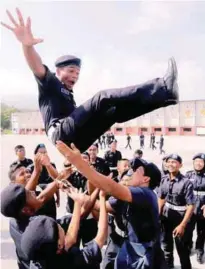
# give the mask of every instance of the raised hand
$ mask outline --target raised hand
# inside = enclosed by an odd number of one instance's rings
[[[34,168],[39,172],[43,171],[42,170],[41,158],[41,154],[39,153],[38,152],[34,158]]]
[[[83,206],[87,199],[86,198],[85,194],[86,192],[83,193],[81,189],[79,190],[75,188],[70,188],[69,190],[68,188],[67,195],[71,198],[72,198],[74,202],[78,202],[81,206]]]
[[[66,144],[61,141],[57,141],[56,143],[56,147],[62,155],[64,155],[65,158],[69,160],[72,164],[76,166],[77,163],[81,160],[83,160],[81,156],[81,154],[79,150],[78,150],[72,142],[71,147],[68,147]]]
[[[18,23],[14,18],[11,13],[7,10],[6,12],[12,24],[12,26],[9,25],[5,23],[1,22],[1,25],[10,30],[14,33],[19,42],[23,44],[21,45],[27,46],[29,47],[37,44],[43,42],[43,39],[38,38],[34,38],[31,29],[31,20],[29,16],[27,19],[25,24],[25,22],[23,17],[19,9],[17,7],[16,10],[17,15],[18,19]]]

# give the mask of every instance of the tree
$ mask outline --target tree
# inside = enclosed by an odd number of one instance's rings
[[[20,111],[14,107],[11,107],[3,103],[1,103],[1,128],[4,129],[10,129],[11,127],[11,114],[15,112],[16,112]]]

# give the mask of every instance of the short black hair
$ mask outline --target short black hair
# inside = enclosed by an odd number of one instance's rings
[[[8,173],[8,176],[11,182],[14,182],[16,178],[16,174],[19,168],[24,167],[21,163],[17,163],[19,164],[13,165],[11,166]]]
[[[21,149],[25,149],[26,148],[22,145],[17,145],[17,147],[16,145],[14,149],[15,151],[16,152]]]
[[[86,155],[89,159],[90,161],[90,156],[88,152],[86,151],[81,154],[82,155]]]
[[[143,153],[143,151],[139,149],[134,152],[136,154],[142,155]]]

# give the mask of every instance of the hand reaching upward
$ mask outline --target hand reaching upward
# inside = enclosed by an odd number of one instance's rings
[[[25,24],[25,22],[23,17],[19,9],[17,7],[16,10],[17,15],[18,19],[18,23],[14,18],[11,13],[7,10],[6,12],[12,24],[12,26],[9,25],[2,22],[1,21],[1,25],[10,30],[14,33],[19,42],[23,44],[21,45],[27,46],[29,47],[37,44],[43,42],[43,39],[38,38],[34,38],[31,29],[31,20],[29,16],[27,19]]]

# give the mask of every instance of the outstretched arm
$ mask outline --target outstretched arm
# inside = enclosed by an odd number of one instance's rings
[[[14,19],[12,15],[8,10],[6,11],[9,18],[12,24],[12,26],[9,25],[2,22],[1,21],[1,25],[10,30],[13,32],[17,39],[22,45],[23,50],[27,63],[32,71],[38,78],[42,79],[44,78],[46,73],[46,69],[44,66],[40,57],[34,48],[35,45],[39,43],[43,42],[43,40],[38,38],[34,38],[31,29],[31,20],[29,16],[27,19],[25,24],[25,22],[23,17],[19,9],[17,7],[16,11],[18,19],[18,21]]]
[[[82,173],[94,186],[102,190],[118,199],[125,201],[131,202],[132,200],[132,195],[129,189],[125,186],[121,185],[117,183],[111,179],[99,173],[90,167],[82,158],[80,152],[73,144],[71,145],[72,149],[67,146],[67,145],[60,141],[57,141],[57,145],[56,146],[59,151]]]

